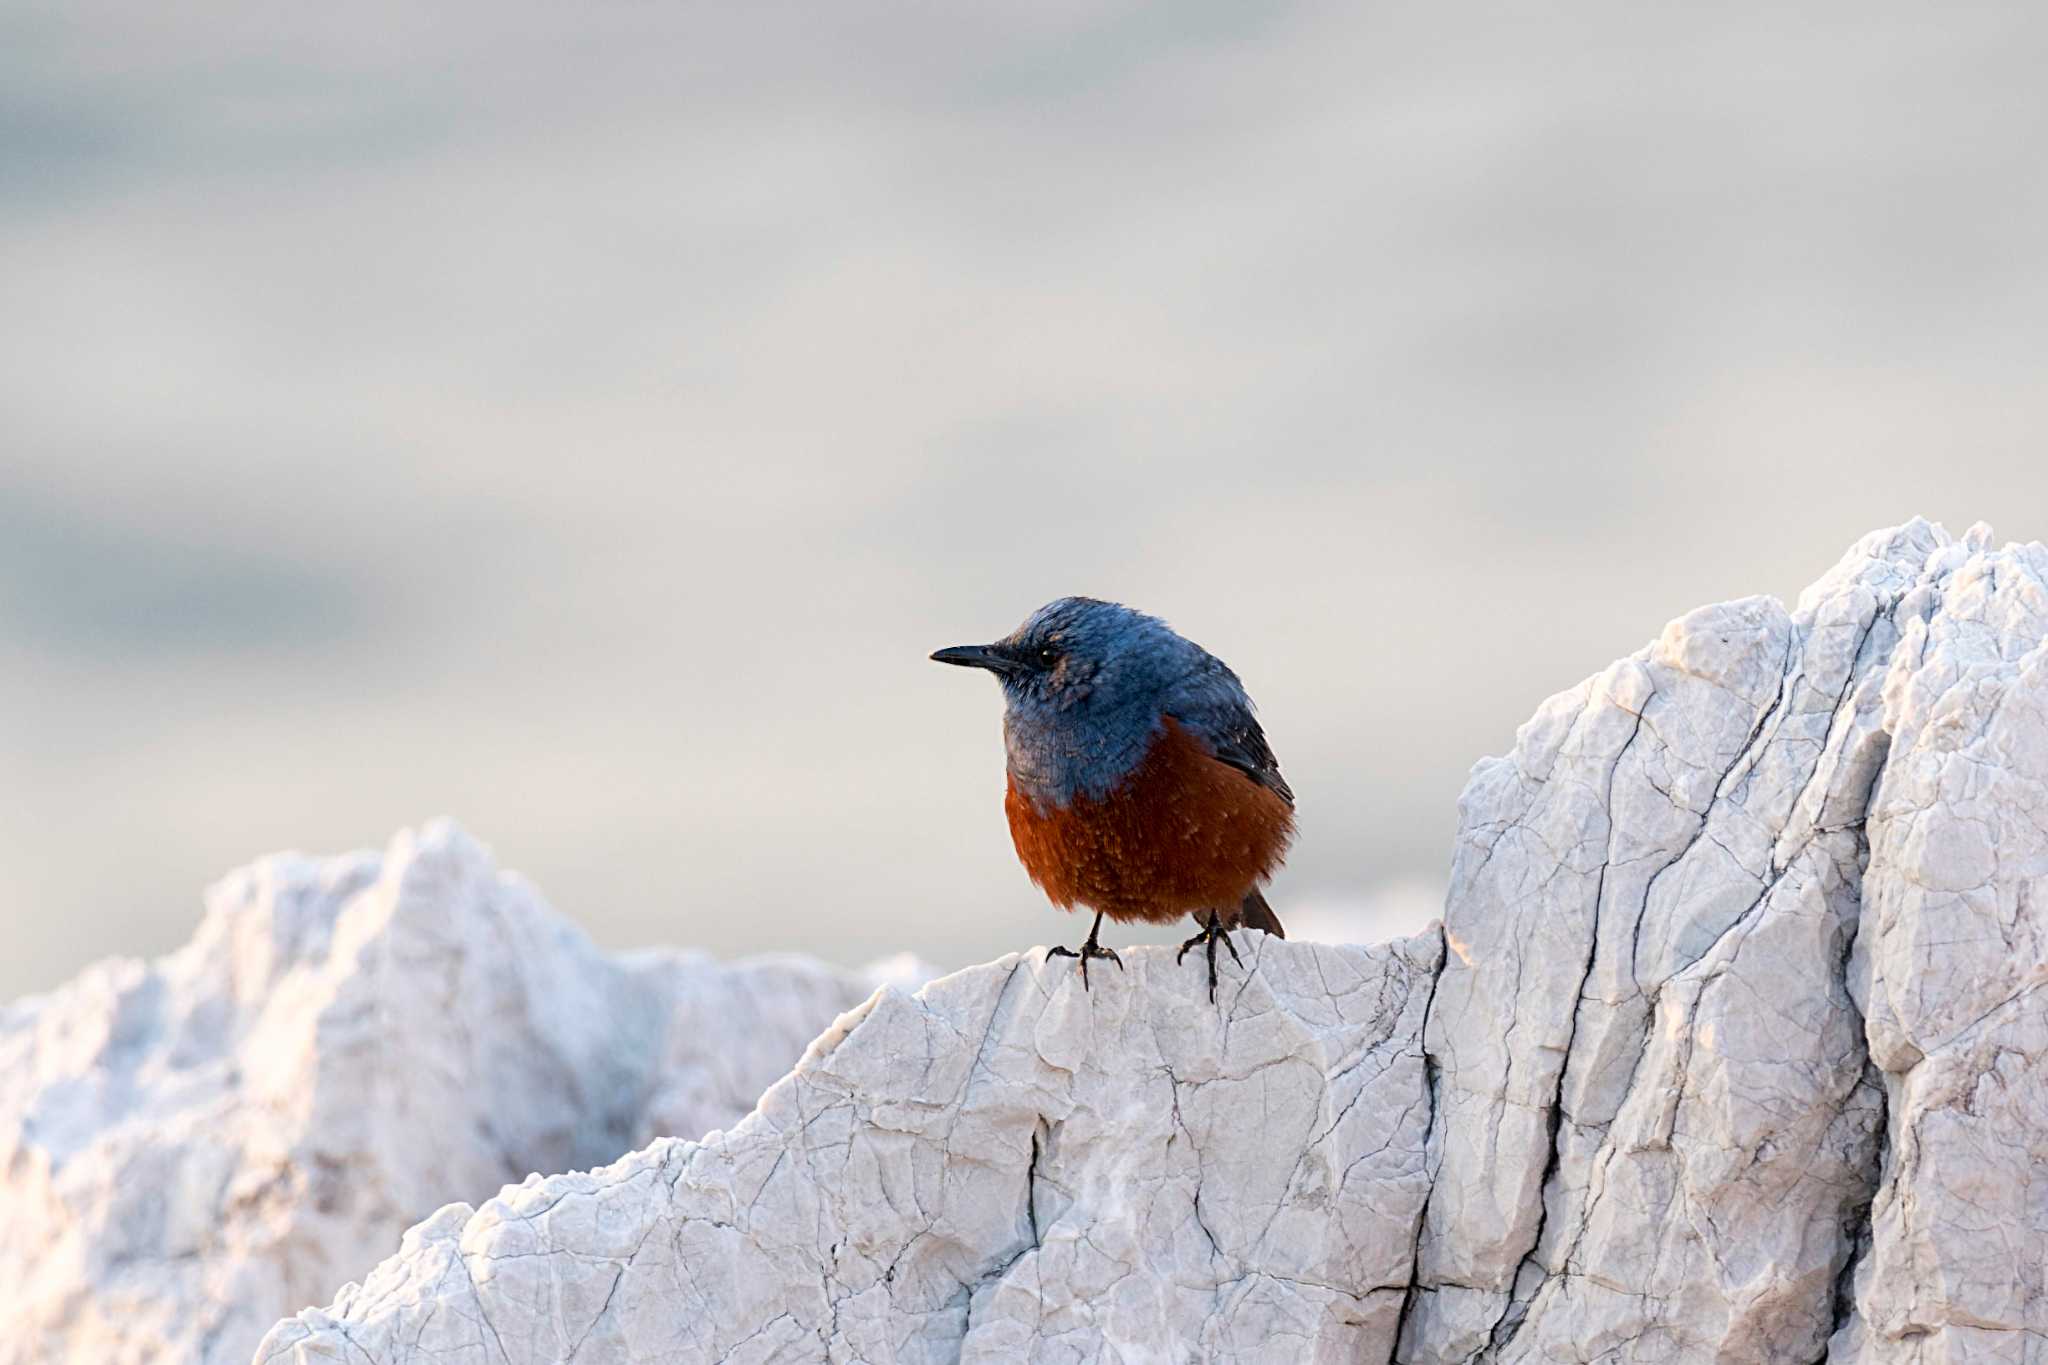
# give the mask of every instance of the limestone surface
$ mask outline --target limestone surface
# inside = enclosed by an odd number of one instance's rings
[[[1844,1362],[2048,1362],[2048,677],[2048,555],[2039,544],[1993,551],[1975,536],[1933,553],[1912,601],[1901,610],[1901,637],[1881,695],[1890,754],[1870,812],[1870,864],[1848,982],[1867,1019],[1869,1051],[1887,1098],[1882,1175],[1859,1250],[1848,1314],[1829,1359]]]
[[[194,941],[163,960],[102,963],[60,991],[0,1010],[0,1363],[7,1365],[242,1365],[278,1316],[329,1298],[338,1284],[396,1249],[402,1230],[453,1197],[479,1198],[526,1173],[595,1165],[663,1134],[697,1135],[741,1117],[829,1020],[870,992],[868,981],[797,960],[722,965],[681,953],[609,958],[452,825],[400,836],[385,853],[326,859],[270,857],[218,883]]]
[[[1958,542],[1919,522],[1866,538],[1790,612],[1766,598],[1709,607],[1676,620],[1654,644],[1541,707],[1508,756],[1479,764],[1465,795],[1446,913],[1447,956],[1426,1035],[1439,1086],[1417,1280],[1396,1358],[1406,1361],[1964,1362],[2048,1360],[2048,997],[2037,989],[2048,976],[2048,552],[2038,545],[1993,549],[1982,527]]]
[[[530,1180],[476,1209],[454,1204],[408,1234],[404,1249],[331,1306],[278,1327],[259,1352],[260,1361],[946,1361],[1240,1360],[1295,1364],[1385,1358],[1395,1338],[1422,1201],[1429,1108],[1420,1033],[1441,950],[1434,934],[1371,949],[1283,943],[1254,935],[1211,1004],[1201,967],[1162,948],[1129,949],[1085,990],[1071,960],[1015,956],[934,982],[916,995],[888,989],[835,1023],[749,1118],[700,1142],[662,1141],[595,1172]]]
[[[1643,649],[1541,705],[1506,755],[1479,763],[1463,796],[1442,930],[1373,949],[1247,938],[1212,1005],[1197,964],[1134,948],[1083,991],[1072,960],[1013,957],[910,990],[891,986],[838,1019],[746,1117],[697,1140],[661,1139],[590,1171],[533,1177],[482,1203],[445,1206],[328,1304],[279,1323],[257,1348],[257,1365],[640,1365],[644,1362],[1198,1361],[1780,1365],[2048,1364],[2048,550],[1915,523],[1866,537],[1791,607],[1760,597],[1690,611]],[[645,1119],[610,1116],[592,1049],[568,1043],[544,1066],[568,1097],[514,1114],[471,1042],[436,1073],[478,1092],[471,1123],[532,1126],[538,1171],[607,1159],[644,1135]],[[149,1000],[93,1013],[99,1032],[65,1045],[114,1057],[47,1101],[58,1133],[66,1105],[119,1107],[121,1038],[167,1036]],[[417,1124],[365,1134],[360,1115],[328,1114],[293,1131],[346,1133],[345,1151],[376,1154]],[[659,1066],[640,1076],[636,1116],[676,1085]],[[337,1170],[337,1199],[389,1177]]]
[[[1542,705],[1507,755],[1478,764],[1463,799],[1437,972],[1420,942],[1373,954],[1267,941],[1223,1011],[1205,1013],[1154,953],[1088,998],[1061,971],[999,963],[848,1019],[738,1128],[703,1145],[663,1144],[596,1174],[529,1183],[477,1211],[447,1209],[333,1308],[281,1325],[263,1346],[262,1365],[319,1361],[1304,1360],[1447,1362],[2048,1362],[2048,748],[2048,552],[1916,523],[1865,538],[1792,609],[1761,597],[1691,611],[1644,649]],[[1363,1064],[1377,1089],[1347,1090]]]

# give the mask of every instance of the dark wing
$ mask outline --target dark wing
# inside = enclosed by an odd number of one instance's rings
[[[1219,760],[1244,773],[1254,781],[1276,793],[1292,807],[1294,803],[1294,794],[1280,772],[1278,763],[1256,719],[1246,710],[1205,734],[1214,754]]]
[[[1196,673],[1164,710],[1206,744],[1216,759],[1240,771],[1293,806],[1294,794],[1281,774],[1278,763],[1257,720],[1251,704],[1235,674],[1212,656],[1205,656],[1206,667]]]

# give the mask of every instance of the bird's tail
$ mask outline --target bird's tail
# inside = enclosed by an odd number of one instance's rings
[[[1255,887],[1246,895],[1241,904],[1238,922],[1240,926],[1261,930],[1277,938],[1286,938],[1283,926],[1259,889]]]

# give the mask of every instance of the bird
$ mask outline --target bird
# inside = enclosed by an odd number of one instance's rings
[[[1206,955],[1210,1000],[1216,999],[1218,941],[1243,965],[1229,932],[1241,926],[1285,938],[1284,928],[1260,889],[1281,864],[1295,835],[1294,800],[1239,677],[1228,666],[1157,618],[1116,602],[1070,595],[1043,605],[1010,634],[990,644],[944,647],[931,660],[993,673],[1003,689],[1007,785],[1004,807],[1015,850],[1027,874],[1057,908],[1093,908],[1096,920],[1081,948],[1051,947],[1045,957],[1076,956],[1085,990],[1089,959],[1122,960],[1099,941],[1103,921],[1167,923],[1190,914],[1201,930],[1182,944],[1176,962],[1200,946]]]

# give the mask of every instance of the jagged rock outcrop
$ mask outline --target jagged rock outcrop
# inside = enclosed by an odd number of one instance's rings
[[[596,1172],[530,1180],[475,1210],[455,1204],[408,1234],[404,1249],[332,1306],[278,1327],[258,1354],[263,1362],[360,1361],[1068,1361],[1126,1358],[1344,1362],[1385,1357],[1394,1340],[1426,1186],[1422,1162],[1430,1115],[1420,1033],[1441,950],[1435,934],[1372,949],[1256,941],[1210,1003],[1200,963],[1177,964],[1169,948],[1130,949],[1086,991],[1070,960],[1014,956],[937,981],[915,996],[891,989],[838,1021],[743,1122],[700,1143],[663,1141]]]
[[[1210,1005],[1197,968],[1145,948],[1083,992],[1070,962],[1014,958],[875,999],[837,1021],[746,1119],[702,1141],[660,1141],[591,1173],[534,1178],[482,1205],[445,1207],[333,1304],[279,1324],[258,1349],[258,1365],[521,1365],[525,1362],[1017,1361],[1783,1362],[1787,1365],[2048,1365],[2048,786],[2048,551],[1915,523],[1864,539],[1792,609],[1759,597],[1681,616],[1645,649],[1542,705],[1507,755],[1478,764],[1464,797],[1442,933],[1369,950],[1257,939]]]
[[[1959,544],[1918,522],[1866,538],[1789,613],[1769,598],[1709,607],[1675,621],[1655,644],[1540,708],[1509,756],[1479,764],[1466,793],[1446,917],[1447,959],[1426,1035],[1439,1089],[1416,1290],[1398,1354],[1403,1361],[2033,1361],[2048,1358],[2048,1058],[2042,892],[2048,887],[2048,553],[2038,545],[1994,550],[1981,527]]]
[[[1791,611],[1765,597],[1690,612],[1645,649],[1542,705],[1507,756],[1478,764],[1464,798],[1436,977],[1419,942],[1371,955],[1269,941],[1214,1015],[1151,952],[1083,998],[1064,969],[983,968],[844,1022],[748,1120],[712,1145],[659,1145],[598,1174],[530,1183],[482,1210],[447,1209],[334,1308],[279,1326],[259,1359],[285,1361],[1124,1359],[1494,1361],[1932,1362],[2048,1360],[2048,880],[2048,552],[1915,524],[1866,538]],[[1332,1023],[1317,1012],[1333,974],[1374,1005]],[[1187,1124],[1191,1055],[1206,1058],[1200,1123]],[[1353,1057],[1372,1059],[1376,1091],[1352,1096]],[[1409,1029],[1426,994],[1425,1074]]]
[[[1465,794],[1445,926],[1451,948],[1428,1033],[1440,1085],[1432,1187],[1402,1359],[1415,1362],[1627,1359],[1812,1361],[1834,1326],[1835,1290],[1875,1184],[1883,1101],[1842,965],[1858,930],[1869,798],[1887,755],[1881,689],[1908,597],[1935,542],[1929,527],[1865,542],[1791,613],[1762,597],[1703,609],[1673,622],[1656,643],[1541,707],[1508,756],[1479,764]]]
[[[478,1198],[532,1171],[595,1165],[662,1134],[697,1135],[742,1116],[824,1025],[871,990],[871,982],[795,960],[719,965],[694,954],[610,958],[451,825],[397,838],[386,853],[327,859],[270,857],[218,883],[195,941],[161,961],[103,963],[59,991],[0,1010],[0,1361],[7,1365],[214,1365],[246,1361],[268,1325],[395,1249],[402,1229],[453,1197]]]
[[[1830,1359],[1879,1362],[2048,1361],[2048,990],[2048,740],[2048,553],[2039,544],[1994,551],[1976,535],[1933,551],[1913,596],[1900,607],[1901,636],[1881,695],[1891,750],[1869,816],[1870,864],[1849,986],[1866,1014],[1869,1050],[1889,1097],[1884,1166],[1854,1279],[1851,1307]]]

